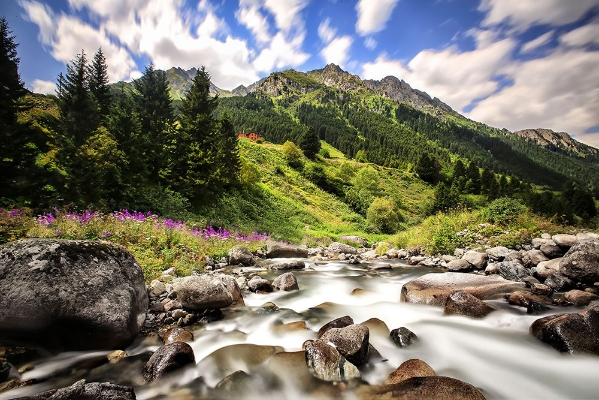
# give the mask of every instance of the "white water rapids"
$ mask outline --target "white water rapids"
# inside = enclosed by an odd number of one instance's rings
[[[137,399],[169,398],[169,393],[201,376],[209,387],[213,387],[226,376],[238,369],[249,371],[250,367],[241,361],[225,370],[212,367],[202,360],[217,349],[236,344],[251,344],[280,346],[289,352],[301,350],[304,340],[315,339],[318,328],[333,319],[349,314],[357,324],[376,317],[384,322],[390,330],[404,326],[415,333],[419,340],[408,348],[399,348],[384,334],[371,329],[370,342],[388,361],[375,363],[373,367],[362,371],[364,380],[371,384],[383,384],[387,376],[406,360],[417,357],[429,364],[437,374],[463,380],[480,389],[488,399],[586,399],[599,398],[599,356],[562,354],[531,336],[528,330],[533,321],[547,314],[579,311],[579,308],[554,306],[542,315],[529,316],[524,309],[508,305],[504,299],[488,301],[499,310],[480,320],[459,316],[444,316],[442,307],[400,303],[401,285],[423,274],[438,271],[421,267],[410,267],[395,260],[392,270],[373,272],[341,262],[308,262],[310,269],[293,272],[298,281],[300,291],[263,294],[244,294],[247,309],[226,311],[224,319],[195,330],[195,342],[191,343],[198,367],[184,370],[166,385],[135,386]],[[42,378],[57,369],[64,369],[83,358],[97,356],[97,353],[68,353],[37,361],[33,370],[23,374],[22,379]],[[299,393],[297,388],[287,386],[270,393],[264,393],[263,399],[283,399],[310,398],[306,393]],[[54,387],[46,382],[0,394],[0,400],[37,393]],[[304,320],[310,330],[283,332],[274,325]],[[277,313],[255,315],[251,310],[267,302],[275,303],[282,310]],[[283,272],[255,270],[258,274],[271,281]],[[129,355],[148,350],[137,345],[126,350]],[[352,294],[357,287],[363,290]]]

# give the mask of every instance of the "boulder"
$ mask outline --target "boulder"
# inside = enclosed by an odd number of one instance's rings
[[[472,270],[473,269],[473,265],[471,263],[464,259],[456,259],[447,263],[446,266],[447,269],[452,272],[468,272]]]
[[[267,249],[266,254],[267,258],[308,258],[308,248],[303,245],[300,246],[286,243],[278,242],[267,242]]]
[[[533,238],[531,242],[534,249],[539,250],[542,245],[553,242],[550,235],[547,237],[537,238]]]
[[[132,387],[116,385],[108,382],[101,383],[97,382],[85,383],[87,382],[83,379],[67,387],[59,389],[53,389],[31,396],[17,398],[16,400],[70,400],[74,399],[81,400],[133,400],[137,398]]]
[[[385,338],[389,337],[390,331],[386,323],[378,318],[371,318],[367,320],[360,323],[359,325],[362,325],[368,327],[371,337],[377,335]]]
[[[367,266],[369,270],[373,271],[384,270],[391,270],[392,268],[392,266],[388,263],[372,263],[374,264],[370,264]]]
[[[138,334],[144,322],[149,305],[149,300],[142,270],[132,255],[123,247],[109,242],[93,241],[77,241],[54,239],[25,239],[0,246],[0,341],[9,344],[43,347],[52,351],[103,349],[123,348],[129,345]]]
[[[578,241],[592,239],[599,239],[599,234],[597,233],[587,232],[583,232],[581,233],[577,233],[576,236]]]
[[[396,370],[389,375],[385,382],[386,385],[395,384],[414,377],[418,377],[435,376],[436,374],[434,370],[425,362],[421,360],[417,359],[409,359],[401,364]]]
[[[359,236],[341,236],[340,239],[343,240],[350,242],[355,243],[363,247],[367,246],[368,242],[367,243],[367,239],[364,238]]]
[[[504,261],[512,261],[521,262],[522,256],[522,254],[518,251],[514,250],[510,250],[506,255],[504,259]]]
[[[463,290],[482,300],[498,298],[507,293],[526,288],[524,283],[508,281],[501,277],[494,275],[487,276],[449,272],[445,273],[429,273],[411,281],[403,285],[401,292],[401,301],[413,303],[443,306],[450,295],[454,292],[459,290]]]
[[[288,272],[279,276],[273,281],[272,285],[275,289],[283,291],[288,291],[299,290],[298,282],[294,274],[290,272]]]
[[[340,254],[340,253],[347,254],[357,254],[357,250],[353,247],[347,244],[336,242],[332,242],[328,247],[328,251]]]
[[[481,253],[473,250],[469,250],[462,256],[462,260],[468,261],[474,268],[479,270],[485,268],[489,257],[486,253]]]
[[[195,364],[195,358],[193,350],[189,344],[182,342],[175,342],[173,343],[165,344],[156,350],[145,365],[142,371],[144,379],[148,382],[151,382],[181,368],[191,364]]]
[[[495,246],[497,247],[490,248],[486,250],[486,252],[490,259],[494,261],[503,261],[508,254],[509,254],[511,250],[506,247],[502,246]]]
[[[311,373],[317,378],[326,381],[335,382],[361,378],[360,372],[353,364],[348,361],[338,352],[336,348],[328,344],[322,340],[307,340],[303,345],[305,352],[306,362]]]
[[[269,269],[274,270],[300,270],[305,268],[305,262],[301,261],[293,261],[295,262],[283,263],[279,263],[273,264],[269,266]]]
[[[549,297],[535,294],[527,291],[514,291],[508,298],[508,303],[510,304],[528,308],[533,302],[541,304],[551,304],[551,300]]]
[[[194,275],[183,278],[176,288],[177,297],[183,307],[192,310],[218,309],[230,306],[233,302],[233,296],[221,278],[216,275]]]
[[[549,286],[539,283],[532,283],[530,286],[532,295],[533,294],[543,296],[551,296],[553,292],[553,291]]]
[[[177,342],[191,342],[195,339],[193,333],[185,329],[176,327],[171,329],[167,330],[163,336],[163,340],[165,344]]]
[[[561,257],[563,256],[563,253],[560,247],[552,240],[542,245],[541,244],[540,250],[544,255],[550,259]]]
[[[566,251],[576,243],[578,239],[575,235],[565,234],[557,234],[552,236],[552,239],[556,245],[560,247],[563,251]]]
[[[530,333],[538,339],[550,345],[560,352],[577,353],[588,353],[599,355],[599,340],[596,332],[599,332],[599,301],[595,301],[579,313],[561,314],[556,314],[547,316],[534,321],[530,328]]]
[[[255,261],[253,255],[249,249],[243,246],[235,246],[229,250],[228,254],[229,260],[229,265],[236,265],[241,264],[245,266],[250,266],[255,265]]]
[[[543,280],[546,279],[552,275],[559,273],[559,268],[562,258],[556,258],[554,259],[540,262],[536,267],[536,275]]]
[[[273,288],[270,282],[267,280],[263,278],[257,276],[248,281],[248,287],[250,291],[255,292],[272,292]]]
[[[447,400],[451,399],[470,400],[484,400],[485,398],[480,391],[470,384],[453,378],[442,376],[427,376],[423,377],[414,377],[389,385],[365,386],[359,389],[356,397],[360,400],[365,399],[379,400],[377,399],[427,400]]]
[[[530,268],[536,266],[541,262],[550,260],[543,254],[543,252],[539,250],[529,250],[523,258],[523,262],[525,267]]]
[[[572,280],[560,274],[556,273],[548,277],[544,282],[545,285],[549,287],[554,291],[562,291],[567,290],[575,285]]]
[[[360,254],[360,258],[364,259],[365,260],[373,260],[379,258],[379,254],[374,250],[368,250],[368,251],[361,253]]]
[[[496,309],[483,301],[468,293],[462,290],[452,293],[447,299],[444,309],[444,315],[462,315],[474,318],[482,318],[496,310]]]
[[[503,261],[500,265],[498,271],[499,275],[506,279],[511,281],[522,282],[524,278],[530,276],[530,271],[520,264],[515,262],[509,261]]]
[[[560,270],[561,274],[574,280],[592,284],[599,281],[599,239],[586,239],[578,242],[570,248],[563,258],[560,264]]]
[[[339,353],[355,366],[360,366],[368,361],[369,351],[369,331],[368,327],[361,325],[352,325],[342,328],[332,328],[325,332],[320,339],[325,342],[333,344]]]
[[[354,324],[353,319],[349,316],[344,316],[333,320],[327,323],[320,328],[317,334],[318,338],[321,338],[329,329],[336,328],[341,328],[349,326]]]
[[[563,299],[568,303],[572,304],[576,306],[586,306],[592,302],[598,299],[598,296],[595,294],[579,290],[571,290],[563,294]]]
[[[485,269],[485,275],[499,274],[499,270],[501,266],[501,262],[490,262]]]
[[[224,274],[215,274],[214,276],[220,279],[226,287],[231,294],[233,299],[233,301],[229,307],[245,306],[245,303],[241,291],[240,287],[237,281],[233,276]]]
[[[416,334],[412,332],[412,331],[405,327],[401,327],[392,330],[389,335],[391,339],[395,344],[396,346],[401,347],[407,347],[411,345],[418,339]]]

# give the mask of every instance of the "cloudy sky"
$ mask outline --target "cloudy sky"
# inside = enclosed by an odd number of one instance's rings
[[[136,79],[151,61],[161,70],[176,66],[186,69],[205,65],[217,86],[226,89],[249,84],[275,71],[291,68],[306,72],[332,62],[365,79],[378,79],[393,75],[438,98],[472,119],[510,130],[542,127],[569,133],[580,141],[599,147],[599,0],[0,0],[0,14],[5,16],[19,43],[20,73],[27,87],[38,92],[53,92],[57,74],[65,69],[65,64],[83,49],[90,57],[101,46],[107,58],[111,81]]]

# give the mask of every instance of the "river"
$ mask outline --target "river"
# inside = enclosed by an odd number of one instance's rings
[[[375,317],[384,322],[389,329],[405,326],[416,334],[420,340],[408,348],[397,348],[384,331],[371,330],[370,342],[387,361],[375,363],[362,371],[363,379],[371,384],[382,384],[387,376],[405,360],[417,358],[429,364],[438,374],[463,380],[480,389],[487,399],[590,399],[599,397],[599,356],[562,354],[528,334],[529,328],[534,320],[548,314],[579,311],[579,308],[553,306],[542,315],[528,316],[525,309],[508,305],[504,299],[488,301],[499,310],[480,320],[459,316],[444,316],[442,307],[400,303],[401,285],[426,273],[440,271],[435,269],[409,266],[399,261],[392,262],[393,269],[374,272],[342,262],[308,262],[310,269],[293,272],[298,281],[300,291],[263,294],[250,293],[243,295],[247,308],[225,312],[225,318],[194,330],[195,340],[191,343],[197,362],[196,368],[189,368],[164,384],[135,386],[137,399],[165,398],[201,376],[208,387],[213,387],[227,375],[239,369],[256,374],[262,370],[241,360],[218,368],[203,359],[218,349],[239,344],[280,346],[289,352],[300,351],[305,340],[315,339],[318,328],[333,319],[349,314],[357,324]],[[42,379],[58,370],[67,370],[82,360],[102,356],[108,352],[91,353],[68,353],[36,361],[34,370],[23,374],[22,379]],[[301,389],[290,384],[274,389],[264,389],[260,398],[284,399],[311,398]],[[51,379],[46,382],[0,394],[0,399],[33,394],[54,387]],[[286,331],[280,329],[280,324],[304,320],[309,330]],[[257,314],[250,312],[268,302],[274,303],[282,310],[274,313]],[[130,356],[158,348],[137,343],[126,349]],[[261,276],[271,281],[282,272],[253,269]],[[345,397],[351,398],[353,392],[349,389]]]

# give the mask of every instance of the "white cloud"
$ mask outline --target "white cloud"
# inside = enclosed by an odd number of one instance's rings
[[[349,59],[349,52],[351,45],[353,41],[350,36],[342,36],[334,39],[321,51],[321,55],[327,64],[334,63],[339,65],[343,67]]]
[[[36,93],[47,94],[54,94],[56,91],[56,83],[51,81],[47,81],[38,79],[34,79],[31,90]]]
[[[224,20],[217,18],[212,12],[208,12],[205,17],[203,22],[200,25],[197,30],[198,36],[202,36],[211,37],[221,31],[226,27]]]
[[[552,38],[554,33],[553,31],[549,31],[526,43],[522,46],[521,51],[523,53],[529,52],[542,46],[548,43]]]
[[[478,10],[488,13],[482,23],[483,26],[491,26],[506,23],[518,31],[525,31],[530,27],[536,25],[541,25],[560,26],[575,22],[591,9],[599,5],[599,0],[575,0],[571,1],[557,0],[482,0]]]
[[[364,41],[364,46],[368,49],[370,50],[374,50],[377,46],[378,44],[376,40],[371,37],[367,37]]]
[[[356,9],[358,12],[358,19],[356,25],[356,31],[362,36],[383,30],[387,21],[388,21],[394,8],[399,0],[359,0]]]
[[[259,44],[264,44],[270,41],[271,37],[269,33],[269,25],[266,17],[259,11],[259,5],[255,1],[241,0],[240,3],[240,7],[235,14],[238,21],[250,30]]]
[[[330,27],[330,19],[326,17],[326,20],[320,23],[319,27],[318,28],[318,34],[321,40],[325,43],[329,43],[335,38],[337,31],[335,28]]]
[[[264,0],[264,5],[275,17],[276,26],[285,33],[289,33],[294,27],[301,31],[304,27],[303,19],[299,15],[303,9],[308,4],[308,0],[287,0],[283,1],[279,0]]]
[[[561,42],[569,46],[575,47],[588,45],[589,44],[599,44],[599,21],[596,21],[592,24],[586,25],[571,31],[562,36],[560,39]]]
[[[279,69],[289,66],[296,67],[304,63],[311,56],[301,50],[301,45],[304,40],[304,35],[299,35],[288,41],[282,31],[277,33],[272,39],[269,47],[262,50],[258,57],[254,60],[253,64],[256,70],[263,72],[272,72],[274,68]]]
[[[599,133],[592,133],[590,134],[589,134],[572,135],[573,138],[581,142],[594,147],[599,148]]]
[[[19,3],[24,9],[26,13],[26,17],[32,22],[38,25],[40,31],[39,38],[42,43],[46,44],[50,44],[55,30],[54,15],[51,9],[47,6],[35,1],[20,1]]]

